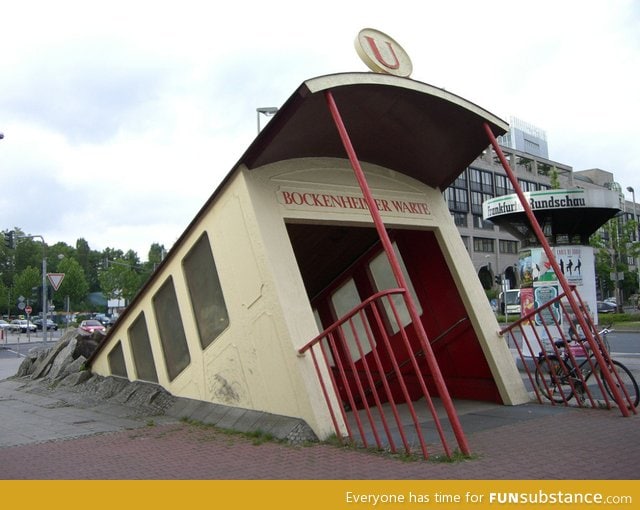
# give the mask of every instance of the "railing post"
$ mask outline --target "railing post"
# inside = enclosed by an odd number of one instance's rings
[[[531,226],[547,257],[555,273],[572,310],[576,317],[595,356],[598,363],[603,367],[608,366],[603,357],[593,335],[592,328],[587,325],[584,314],[572,292],[572,288],[558,264],[554,254],[534,214],[530,205],[527,201],[514,173],[506,159],[489,125],[485,121],[484,129],[493,148],[498,156],[505,171],[518,197]],[[623,398],[609,370],[603,370],[603,374],[624,417],[630,416],[627,406],[623,404]]]
[[[344,147],[347,153],[356,178],[367,204],[376,229],[399,287],[407,290],[408,287],[394,251],[393,247],[369,187],[365,176],[345,127],[331,91],[326,91],[325,96],[333,119]],[[465,455],[469,455],[470,451],[458,417],[444,380],[412,297],[409,292],[404,292],[404,298],[409,314],[425,354],[426,359],[440,397],[442,401],[461,451]]]

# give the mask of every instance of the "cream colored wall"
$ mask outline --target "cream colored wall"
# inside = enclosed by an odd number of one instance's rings
[[[309,158],[282,162],[256,170],[240,169],[228,182],[225,189],[191,229],[181,245],[173,248],[159,278],[148,288],[145,295],[115,327],[110,342],[93,361],[92,370],[101,375],[109,375],[107,355],[117,340],[121,340],[129,378],[134,379],[135,369],[126,330],[144,310],[159,383],[174,395],[302,418],[322,437],[329,435],[333,429],[310,356],[298,356],[297,350],[317,335],[318,331],[287,233],[285,221],[334,222],[371,225],[372,221],[367,210],[334,210],[287,206],[276,199],[280,190],[310,190],[360,194],[353,172],[346,160]],[[428,203],[429,214],[417,215],[382,212],[384,222],[391,227],[427,228],[435,230],[499,386],[506,403],[523,402],[517,385],[522,383],[503,341],[497,337],[498,326],[441,194],[408,177],[380,167],[362,165],[375,197],[407,197]],[[182,260],[205,229],[209,237],[229,315],[229,327],[203,351],[201,347],[182,270]],[[151,300],[170,274],[173,278],[191,358],[190,365],[171,382],[167,375]]]
[[[175,247],[156,282],[149,287],[144,298],[116,325],[109,344],[92,363],[92,370],[99,375],[109,375],[108,354],[117,340],[122,342],[127,371],[131,380],[135,378],[135,367],[127,334],[128,329],[140,314],[144,311],[159,383],[174,395],[278,414],[303,418],[322,438],[333,431],[325,407],[317,404],[320,398],[317,379],[309,377],[307,360],[299,358],[290,338],[284,315],[291,312],[279,306],[272,269],[266,263],[264,236],[271,238],[270,232],[260,232],[257,227],[255,206],[251,204],[245,184],[246,172],[238,172],[217,201],[192,229],[181,246]],[[203,351],[201,347],[181,264],[193,243],[207,230],[229,314],[230,327]],[[171,382],[168,377],[153,311],[152,298],[170,275],[173,279],[192,363]],[[299,280],[300,290],[291,282],[290,292],[304,294],[303,284]],[[296,266],[295,260],[282,263]]]
[[[295,286],[296,292],[292,292],[291,282],[301,279],[282,218],[290,221],[331,222],[346,222],[350,224],[373,224],[368,211],[321,210],[311,207],[289,207],[279,204],[277,212],[273,207],[273,198],[279,190],[314,190],[318,193],[351,192],[357,195],[361,194],[349,163],[344,160],[308,158],[283,162],[252,172],[249,178],[254,204],[267,214],[260,214],[258,220],[262,231],[274,233],[265,238],[267,257],[271,260],[280,302],[284,308],[290,311],[285,317],[295,347],[299,348],[318,334],[307,297],[300,283]],[[504,338],[498,336],[499,326],[441,193],[406,176],[377,166],[362,164],[374,197],[414,197],[418,195],[427,203],[431,214],[426,216],[399,215],[381,212],[385,225],[392,227],[409,227],[434,230],[488,362],[504,403],[511,405],[530,401]]]

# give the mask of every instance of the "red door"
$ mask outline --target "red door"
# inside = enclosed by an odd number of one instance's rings
[[[488,364],[470,320],[459,290],[433,232],[423,231],[397,231],[395,238],[422,307],[422,322],[450,394],[453,398],[502,402]]]
[[[499,401],[498,392],[469,320],[462,300],[433,233],[426,231],[396,231],[391,236],[398,259],[431,344],[452,397]],[[398,294],[380,300],[373,309],[366,309],[340,328],[341,340],[327,347],[332,353],[332,364],[341,393],[348,384],[354,395],[372,395],[371,384],[380,392],[384,379],[395,402],[403,401],[406,394],[412,401],[421,398],[422,392],[415,368],[416,364],[432,395],[438,396],[426,362],[424,351],[412,326],[402,296]],[[322,329],[331,325],[365,300],[379,291],[398,287],[382,247],[378,244],[364,254],[320,295],[312,303]],[[341,363],[335,363],[336,356]]]

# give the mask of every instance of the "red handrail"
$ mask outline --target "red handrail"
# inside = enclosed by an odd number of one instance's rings
[[[372,435],[378,448],[388,448],[393,452],[397,451],[396,443],[382,403],[387,402],[391,410],[396,428],[406,452],[411,453],[412,445],[400,414],[399,403],[405,404],[409,413],[412,426],[423,456],[429,458],[423,428],[405,379],[409,377],[416,377],[446,454],[451,456],[451,450],[447,442],[444,430],[409,342],[407,333],[401,324],[400,315],[392,297],[407,293],[404,289],[395,288],[381,291],[369,297],[298,350],[300,355],[311,352],[313,361],[337,436],[341,439],[346,435],[351,442],[360,442],[365,448],[369,446],[369,433]],[[394,349],[382,316],[386,299],[392,315],[386,318],[399,326],[401,342],[412,362],[412,372],[403,371],[395,355],[398,345]],[[359,359],[351,359],[342,328],[348,328],[356,345]],[[365,328],[365,338],[361,338],[353,320],[361,320]],[[401,396],[399,401],[389,384],[393,378],[397,382]],[[385,353],[392,368],[387,370],[383,368],[381,353]],[[380,418],[386,441],[383,438],[376,421],[376,414]],[[339,399],[339,409],[334,408],[334,394]],[[359,437],[356,437],[351,421],[355,424]],[[338,414],[342,417],[344,429],[337,419]],[[328,355],[326,348],[331,349],[332,356]],[[333,395],[328,392],[329,385],[333,390]],[[358,403],[365,412],[360,412]],[[356,362],[360,364],[360,368],[356,368]],[[333,359],[333,368],[329,361]]]

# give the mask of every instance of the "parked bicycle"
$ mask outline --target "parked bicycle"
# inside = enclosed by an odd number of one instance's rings
[[[548,399],[558,403],[568,402],[575,396],[580,402],[584,401],[587,382],[595,372],[602,384],[604,389],[611,399],[615,401],[614,393],[603,373],[603,367],[599,364],[595,355],[591,350],[584,338],[577,338],[573,337],[565,344],[564,339],[553,342],[558,349],[558,353],[540,353],[537,360],[537,367],[535,375],[536,384],[541,393]],[[606,363],[614,366],[619,378],[611,371],[611,377],[623,398],[626,398],[622,390],[624,386],[634,408],[640,403],[640,394],[637,382],[629,369],[618,361],[610,358],[608,342],[605,343],[606,336],[612,331],[609,327],[603,329],[600,333],[604,346],[600,351]],[[570,356],[569,349],[573,350]]]
[[[611,353],[610,344],[608,339],[608,335],[614,332],[614,330],[611,323],[606,326],[604,326],[602,330],[598,332],[598,334],[604,346],[607,353]],[[573,340],[576,345],[582,346],[586,339],[583,333],[579,339],[577,335],[579,328],[577,321],[574,321],[574,325],[573,328],[570,328],[568,333],[571,340]],[[583,347],[579,347],[578,351],[579,350]]]

